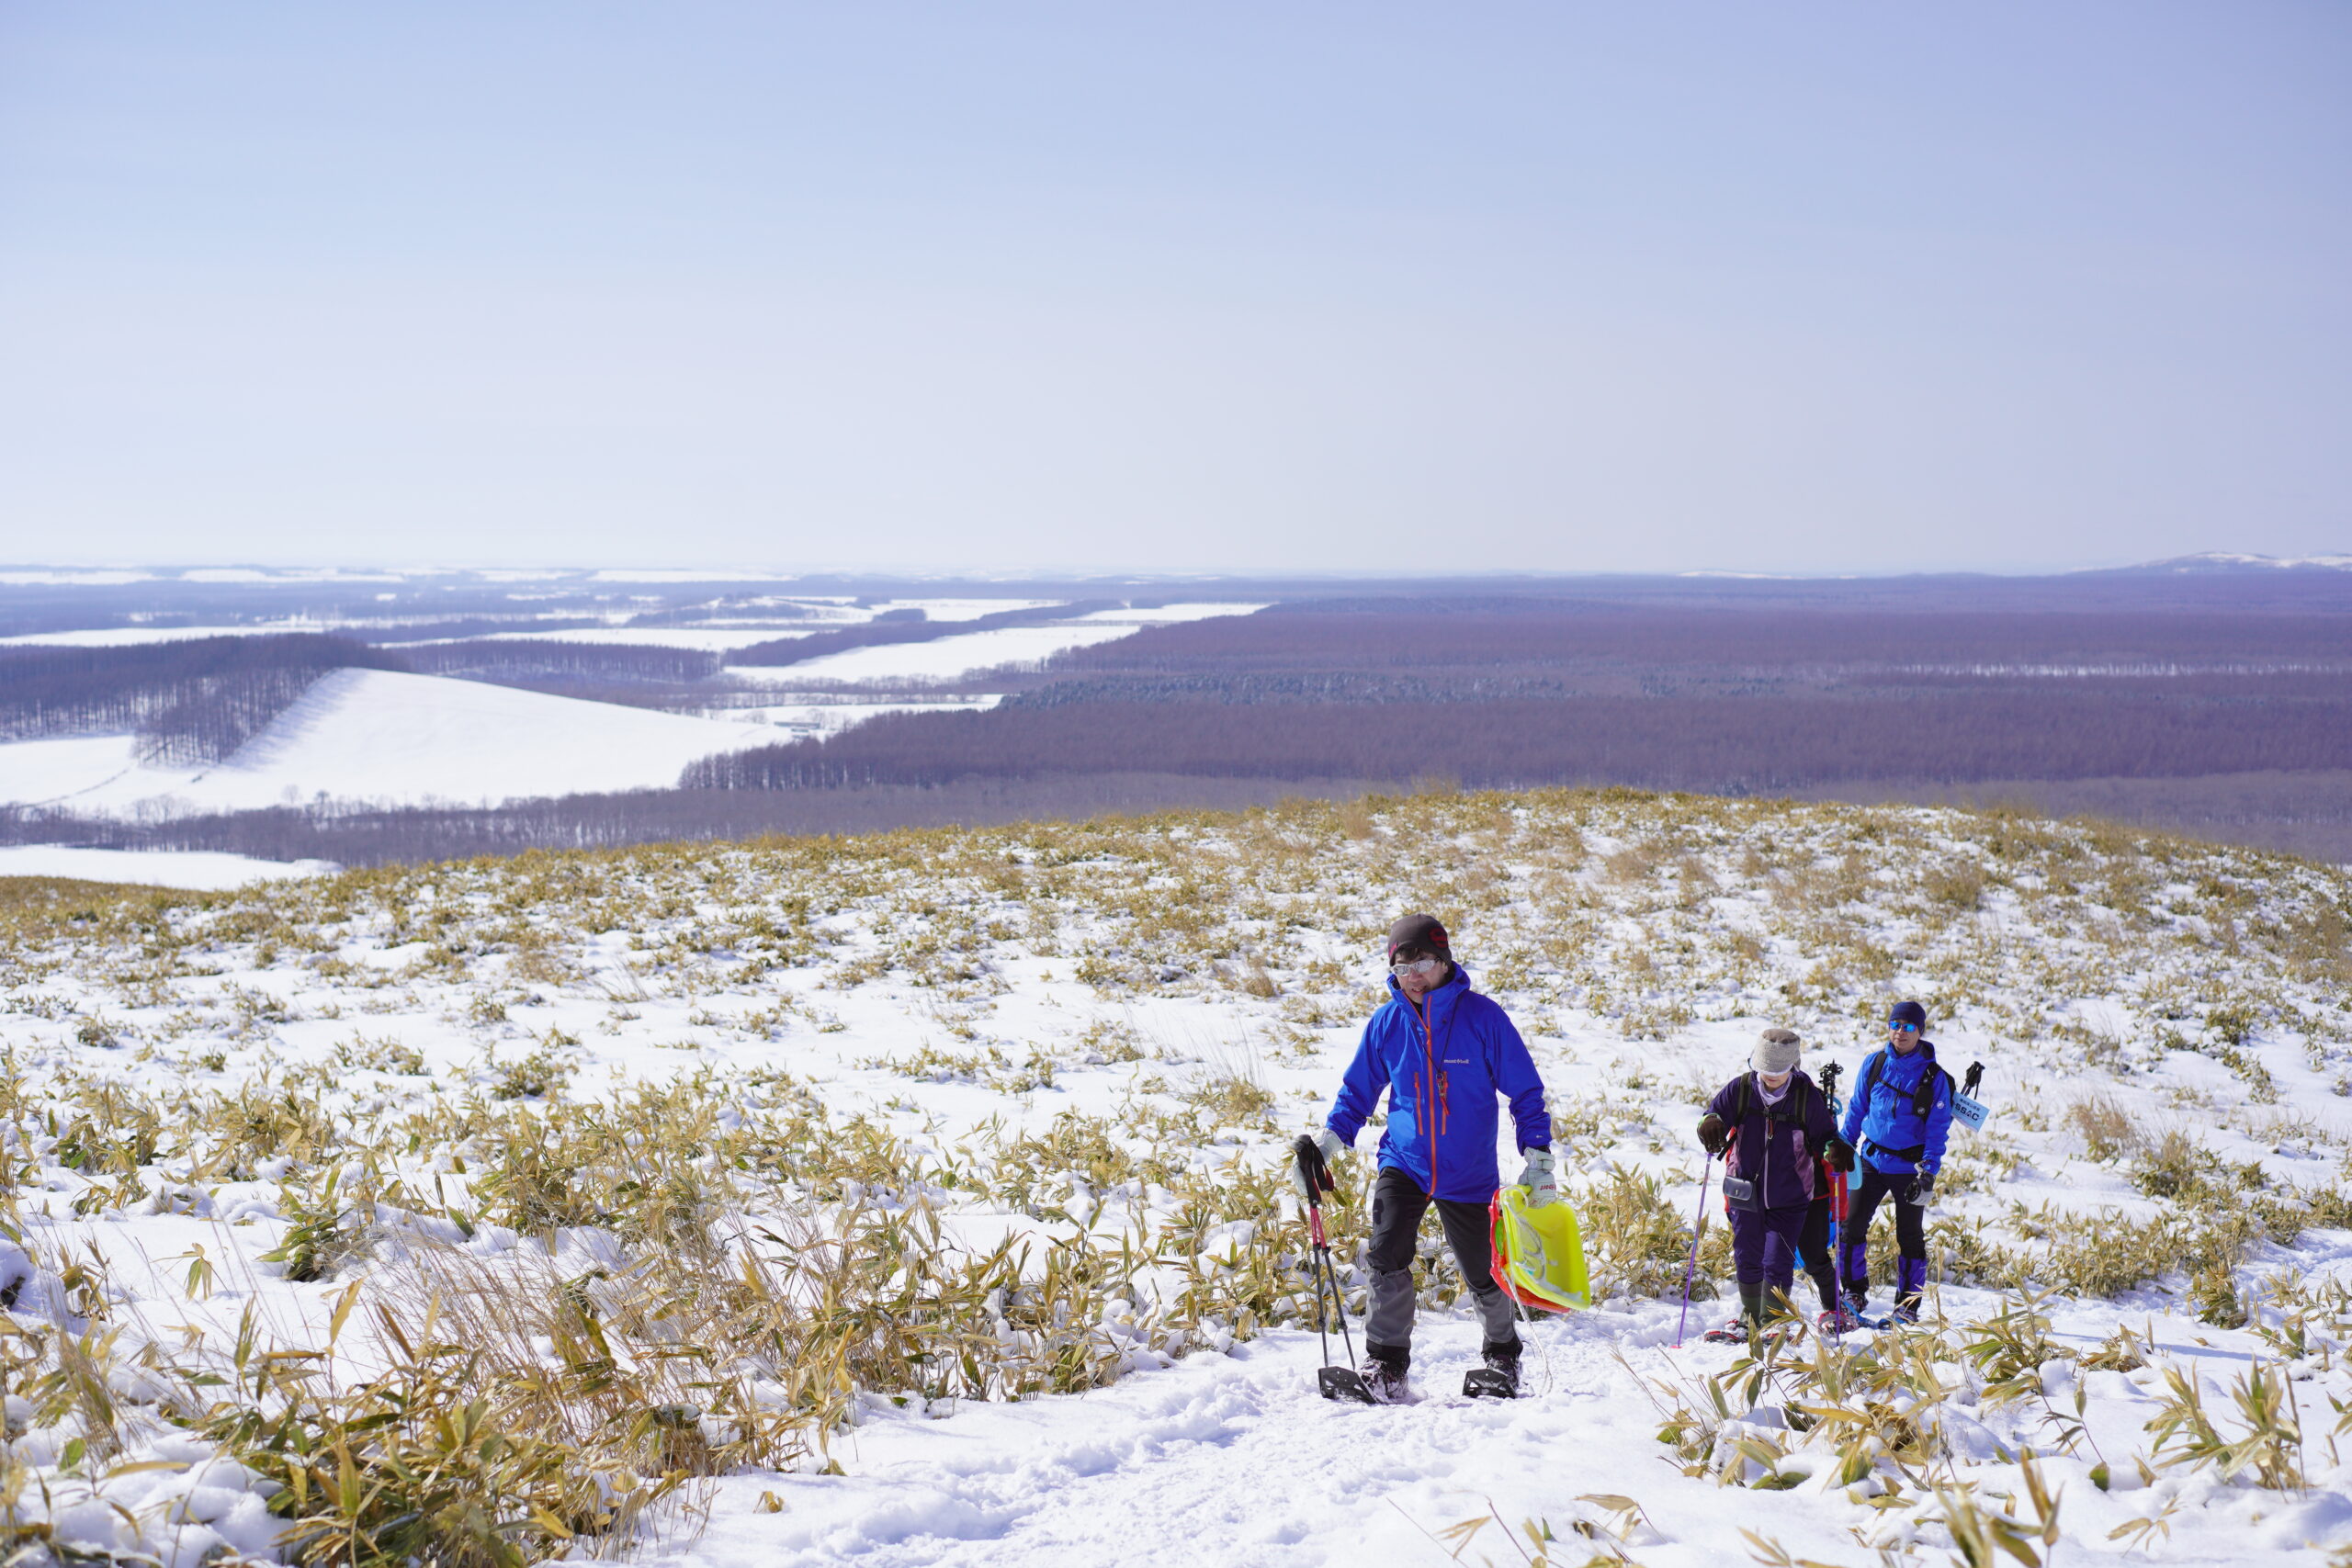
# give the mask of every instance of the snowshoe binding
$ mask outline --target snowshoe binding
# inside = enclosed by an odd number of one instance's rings
[[[1516,1398],[1520,1390],[1520,1359],[1516,1354],[1506,1355],[1491,1350],[1485,1353],[1483,1367],[1470,1371],[1464,1375],[1464,1394],[1473,1398]]]
[[[1824,1337],[1830,1337],[1854,1331],[1863,1325],[1861,1320],[1852,1312],[1841,1309],[1826,1309],[1819,1313],[1815,1321],[1816,1332]]]
[[[1746,1318],[1735,1317],[1719,1326],[1706,1331],[1702,1337],[1703,1342],[1724,1344],[1746,1344],[1749,1338],[1750,1325]]]

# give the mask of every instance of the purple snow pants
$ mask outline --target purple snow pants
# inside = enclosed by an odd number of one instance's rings
[[[1757,1287],[1786,1293],[1792,1289],[1795,1251],[1811,1205],[1799,1204],[1760,1211],[1731,1210],[1735,1274],[1743,1290]]]

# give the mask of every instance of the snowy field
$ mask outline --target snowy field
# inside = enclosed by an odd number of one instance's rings
[[[11,1525],[177,1564],[341,1548],[468,1560],[498,1529],[528,1559],[605,1552],[680,1564],[1409,1564],[1457,1560],[1564,1562],[1944,1564],[2010,1534],[2045,1562],[2311,1563],[2352,1548],[2352,1472],[2339,1454],[2352,1324],[2352,1016],[2345,984],[2352,877],[2285,859],[2005,817],[1603,793],[1408,798],[1098,824],[525,857],[14,913],[0,929],[0,1037],[9,1066],[0,1277]],[[1378,982],[1378,933],[1417,906],[1446,915],[1464,963],[1531,1039],[1593,1268],[1596,1306],[1529,1327],[1528,1396],[1506,1405],[1458,1398],[1479,1337],[1444,1258],[1428,1250],[1412,1406],[1341,1408],[1314,1397],[1300,1222],[1282,1179],[1286,1141],[1318,1121]],[[1956,1139],[1931,1215],[1932,1311],[1918,1332],[1807,1341],[1765,1367],[1728,1346],[1674,1346],[1677,1292],[1698,1193],[1697,1109],[1771,1022],[1805,1033],[1808,1067],[1859,1065],[1888,998],[1923,998],[1946,1062],[1984,1061],[1991,1125]],[[1365,1159],[1354,1158],[1330,1216],[1358,1310]],[[1694,1328],[1724,1312],[1721,1223],[1702,1245]]]
[[[220,852],[167,851],[143,852],[45,845],[0,846],[0,877],[42,877],[206,891],[232,890],[259,881],[324,874],[339,869],[334,863],[316,860],[288,862],[270,861]]]
[[[65,807],[82,814],[233,811],[329,799],[407,805],[494,803],[512,798],[673,785],[686,764],[712,754],[775,741],[774,728],[561,697],[461,680],[347,668],[324,675],[248,743],[220,764],[179,766],[141,762],[134,736],[82,737],[0,744],[0,800]]]
[[[765,725],[785,732],[773,738],[779,740],[820,738],[838,733],[879,716],[892,714],[950,711],[984,712],[996,706],[1003,699],[1001,694],[951,696],[930,700],[867,701],[848,700],[828,694],[775,694],[782,701],[759,708],[718,710],[712,716]]]
[[[49,807],[85,815],[186,815],[335,801],[404,806],[493,804],[515,798],[673,785],[688,763],[726,751],[834,733],[883,714],[994,705],[1001,694],[927,699],[922,687],[1006,664],[1033,664],[1069,649],[1119,639],[1149,626],[1260,610],[1261,604],[1197,603],[1094,612],[1055,625],[999,628],[917,643],[857,649],[787,666],[731,669],[729,682],[776,693],[765,706],[684,716],[443,677],[346,668],[325,676],[224,761],[198,767],[148,762],[134,735],[69,736],[0,743],[0,804]],[[601,628],[499,637],[725,651],[866,619],[888,608],[918,608],[948,624],[1007,609],[1041,607],[1046,600],[902,599],[867,607],[809,599],[797,607],[836,618],[791,627],[773,625]],[[92,646],[290,629],[281,627],[127,628],[2,640]],[[868,702],[825,701],[801,687],[871,686]]]
[[[1046,626],[1004,627],[918,643],[860,648],[773,669],[744,668],[731,672],[739,678],[783,683],[810,681],[901,685],[952,680],[1001,666],[1036,664],[1060,652],[1123,638],[1144,627],[1224,615],[1251,614],[1267,606],[1263,604],[1202,604],[1100,611]]]

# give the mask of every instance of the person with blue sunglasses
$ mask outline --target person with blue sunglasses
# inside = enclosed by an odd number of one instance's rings
[[[1841,1135],[1860,1152],[1859,1175],[1839,1241],[1839,1267],[1849,1308],[1862,1311],[1869,1291],[1868,1229],[1882,1201],[1894,1198],[1898,1258],[1894,1317],[1902,1322],[1916,1321],[1928,1273],[1924,1217],[1944,1155],[1951,1122],[1954,1083],[1936,1062],[1936,1046],[1923,1035],[1928,1015],[1919,1001],[1906,999],[1894,1004],[1887,1020],[1888,1043],[1866,1059],[1846,1110]]]

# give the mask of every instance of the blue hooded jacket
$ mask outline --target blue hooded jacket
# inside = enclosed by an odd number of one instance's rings
[[[1924,1038],[1907,1056],[1884,1046],[1865,1060],[1844,1115],[1842,1135],[1868,1166],[1885,1174],[1937,1173],[1944,1155],[1951,1115],[1952,1085],[1949,1076],[1937,1067],[1935,1045]],[[1932,1072],[1939,1077],[1928,1114],[1923,1119],[1915,1111],[1914,1100],[1922,1075]],[[1906,1158],[1892,1151],[1918,1150],[1916,1157]]]
[[[1509,1099],[1520,1148],[1550,1147],[1551,1129],[1540,1077],[1520,1034],[1498,1002],[1470,989],[1468,975],[1457,962],[1446,982],[1425,998],[1426,1021],[1391,976],[1391,998],[1370,1018],[1327,1121],[1330,1129],[1350,1146],[1385,1088],[1390,1110],[1379,1147],[1379,1167],[1399,1170],[1437,1200],[1486,1204],[1500,1187],[1496,1151],[1498,1094]]]

